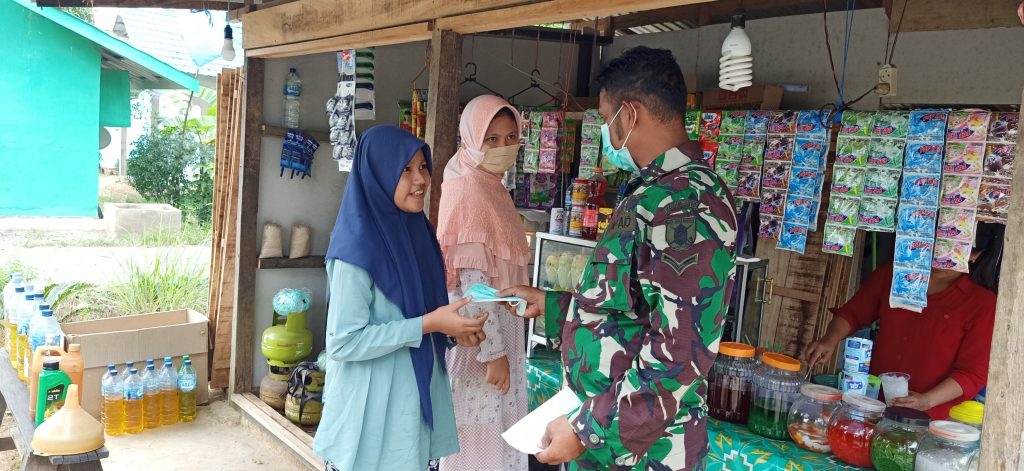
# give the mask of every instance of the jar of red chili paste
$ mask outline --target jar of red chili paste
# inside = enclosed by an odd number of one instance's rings
[[[828,441],[834,455],[849,464],[861,467],[872,467],[871,446],[875,425],[882,419],[886,406],[880,401],[861,395],[849,392],[844,394],[841,405],[832,415],[829,422],[828,435]]]

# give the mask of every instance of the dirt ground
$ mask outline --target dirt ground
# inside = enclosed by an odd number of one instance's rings
[[[119,471],[154,470],[298,470],[305,469],[286,449],[260,428],[246,419],[227,401],[222,398],[199,408],[197,419],[191,423],[156,429],[132,436],[108,437],[106,445],[111,456],[102,463],[105,470]],[[131,261],[139,262],[169,251],[202,264],[209,264],[210,246],[158,247],[77,247],[73,246],[26,248],[20,242],[27,238],[45,237],[49,240],[70,240],[102,237],[106,234],[103,221],[91,218],[0,218],[0,265],[14,259],[34,266],[41,278],[55,282],[68,281],[83,281],[103,285],[121,271],[121,265]],[[112,176],[102,176],[100,195],[106,201],[135,202],[139,197],[130,186]],[[0,471],[16,470],[20,464],[20,457],[16,451],[0,452]],[[11,414],[6,414],[0,424],[0,437],[10,436],[15,426]]]
[[[111,457],[102,461],[103,469],[110,471],[133,471],[144,469],[149,471],[208,470],[264,470],[271,471],[300,470],[304,468],[289,452],[278,444],[262,430],[242,417],[240,413],[225,400],[218,400],[200,408],[195,422],[160,428],[131,436],[108,437],[106,445]],[[20,462],[20,458],[16,451],[0,452],[0,471],[15,471]],[[0,427],[0,436],[9,436],[14,421],[8,413]]]

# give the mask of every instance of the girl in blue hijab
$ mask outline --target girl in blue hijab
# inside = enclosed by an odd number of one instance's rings
[[[328,464],[328,468],[343,471],[425,471],[430,461],[459,451],[449,380],[443,365],[448,337],[479,338],[484,320],[459,317],[457,310],[469,302],[469,298],[448,305],[444,264],[434,229],[423,212],[425,198],[431,182],[432,163],[428,145],[398,127],[387,125],[372,128],[362,134],[326,256],[330,291],[326,338],[328,360],[322,419],[314,440],[314,449]]]

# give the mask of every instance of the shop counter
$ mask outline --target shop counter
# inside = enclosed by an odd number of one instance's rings
[[[708,418],[708,430],[710,451],[705,460],[706,471],[813,471],[862,470],[866,469],[845,464],[833,456],[810,452],[801,449],[791,442],[771,440],[755,434],[744,427]]]

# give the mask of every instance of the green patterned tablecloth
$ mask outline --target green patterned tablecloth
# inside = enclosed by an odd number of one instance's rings
[[[834,471],[863,470],[863,468],[846,465],[833,456],[810,452],[799,448],[791,442],[771,440],[752,433],[744,427],[708,418],[708,428],[710,451],[705,461],[706,471]]]

